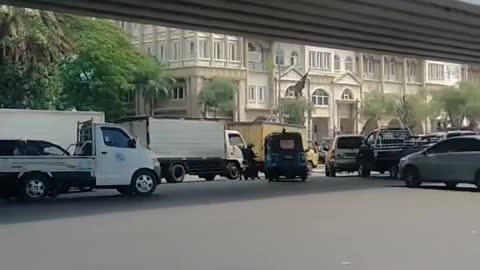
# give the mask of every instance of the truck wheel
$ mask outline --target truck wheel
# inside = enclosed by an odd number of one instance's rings
[[[404,179],[403,179],[407,187],[412,188],[417,188],[421,186],[421,181],[416,168],[412,167],[408,168],[406,168],[404,175]]]
[[[238,165],[239,164],[237,164],[233,162],[229,162],[227,165],[227,178],[231,179],[232,180],[238,179],[240,176],[241,171]]]
[[[167,173],[166,180],[169,183],[179,183],[183,182],[186,174],[186,170],[184,166],[182,164],[178,163],[172,165]]]
[[[21,194],[22,198],[28,201],[39,201],[45,199],[48,194],[49,180],[45,175],[38,173],[33,174],[28,174],[22,177]]]
[[[156,181],[156,177],[155,174],[147,170],[140,170],[133,175],[130,190],[131,190],[136,194],[134,195],[146,196],[151,195],[155,190],[157,185]]]

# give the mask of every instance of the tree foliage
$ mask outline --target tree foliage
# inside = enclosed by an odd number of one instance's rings
[[[199,95],[199,103],[203,106],[202,113],[205,118],[208,116],[208,112],[212,110],[214,119],[217,116],[217,112],[228,114],[232,114],[234,107],[233,98],[235,93],[238,89],[237,84],[233,81],[225,78],[219,77],[213,77],[209,82],[205,84],[201,91]]]
[[[437,108],[437,111],[443,112],[445,116],[445,121],[453,127],[460,128],[466,119],[474,121],[480,117],[480,85],[478,82],[464,81],[455,86],[446,87],[438,91],[433,93],[432,103],[432,107]]]
[[[285,100],[281,106],[281,110],[283,114],[285,122],[289,124],[304,125],[306,120],[307,115],[313,111],[314,107],[312,103],[307,99],[302,97],[297,99],[291,100]]]
[[[67,17],[50,12],[22,8],[18,8],[2,5],[0,9],[0,106],[4,108],[17,108],[50,109],[54,107],[62,88],[59,78],[58,65],[62,63],[66,56],[74,51],[74,47],[68,39],[64,26]]]
[[[74,50],[73,46],[65,32],[65,23],[70,17],[47,11],[43,11],[26,8],[19,8],[2,5],[0,9],[0,61],[3,63],[10,63],[37,66],[38,64],[43,65],[54,64],[62,61],[65,56],[70,54]]]
[[[39,65],[35,68],[26,67],[19,64],[9,63],[0,64],[0,108],[16,108],[39,109],[54,109],[59,95],[62,90],[62,85],[58,79],[58,71],[47,66]]]
[[[395,97],[390,95],[385,95],[378,91],[373,91],[366,93],[362,101],[360,111],[361,116],[366,119],[376,119],[378,120],[382,118],[392,116],[395,114],[394,107],[395,101]]]
[[[125,97],[139,91],[146,97],[148,102],[153,103],[155,98],[168,95],[169,83],[162,66],[152,58],[136,51],[131,44],[127,35],[116,26],[109,22],[101,20],[82,19],[69,27],[78,49],[77,53],[63,66],[62,80],[65,87],[62,106],[66,108],[71,107],[81,110],[96,110],[105,112],[107,118],[114,118],[122,116],[127,112]]]

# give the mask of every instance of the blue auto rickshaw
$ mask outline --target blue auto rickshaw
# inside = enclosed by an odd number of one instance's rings
[[[280,133],[273,133],[265,138],[265,168],[264,170],[266,178],[270,181],[278,181],[282,177],[289,179],[299,178],[303,181],[306,181],[309,173],[307,159],[303,145],[301,133],[295,132],[288,132],[284,131]]]

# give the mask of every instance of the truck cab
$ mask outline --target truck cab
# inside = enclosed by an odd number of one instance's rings
[[[95,160],[96,176],[96,186],[100,187],[104,186],[129,185],[132,180],[132,176],[141,168],[145,170],[149,170],[157,176],[161,175],[159,164],[154,154],[149,150],[136,143],[136,140],[120,127],[114,124],[99,124],[87,122],[80,126],[77,145],[74,155],[81,156],[87,156],[91,155]]]
[[[226,143],[226,147],[227,171],[229,178],[233,179],[237,179],[240,175],[237,176],[235,171],[231,171],[239,169],[238,173],[241,173],[245,167],[245,163],[243,155],[243,151],[247,146],[246,142],[242,136],[239,131],[233,130],[225,130]]]

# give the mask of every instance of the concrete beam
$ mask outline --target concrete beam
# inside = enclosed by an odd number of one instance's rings
[[[393,54],[469,63],[480,63],[480,8],[467,3],[449,0],[297,0],[293,2],[285,0],[141,0],[4,0],[2,2],[10,4],[90,16],[98,16],[123,20],[210,32],[216,32],[249,37],[274,39],[282,41],[337,48],[359,50],[378,53]]]

